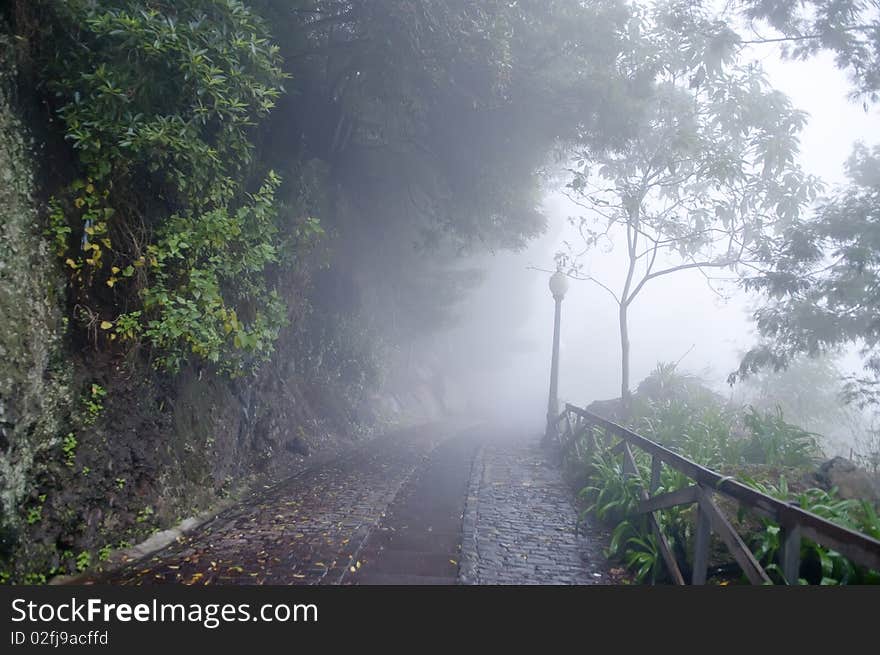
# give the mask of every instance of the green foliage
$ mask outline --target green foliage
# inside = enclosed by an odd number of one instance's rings
[[[547,226],[541,208],[542,176],[564,146],[588,131],[597,141],[617,139],[632,112],[628,102],[632,82],[617,69],[621,28],[629,9],[621,2],[584,3],[577,0],[549,0],[545,2],[398,0],[353,3],[343,0],[301,0],[295,10],[263,0],[255,4],[275,25],[291,73],[290,99],[271,116],[272,128],[289,137],[267,145],[279,171],[290,160],[291,150],[305,149],[304,160],[318,159],[327,169],[332,208],[320,215],[327,230],[339,234],[330,254],[326,290],[314,295],[333,297],[320,311],[364,318],[401,351],[455,319],[455,305],[475,284],[467,272],[459,270],[461,254],[500,248],[521,248]]]
[[[150,520],[154,513],[153,507],[147,506],[139,511],[135,519],[137,523],[144,523]]]
[[[640,501],[638,478],[624,474],[622,464],[617,458],[604,452],[597,452],[591,461],[590,476],[592,483],[580,491],[580,497],[589,503],[583,512],[593,512],[601,520],[617,524],[633,514]]]
[[[676,365],[659,363],[653,372],[640,383],[632,401],[632,425],[636,431],[661,444],[673,449],[706,466],[718,468],[724,464],[738,462],[741,458],[741,444],[732,432],[732,426],[736,425],[738,418],[735,410],[723,402],[719,396],[709,389],[695,376],[677,370]]]
[[[613,149],[586,144],[578,149],[567,188],[571,199],[585,211],[574,219],[587,248],[572,246],[557,255],[560,264],[571,276],[596,282],[617,304],[621,335],[621,398],[629,399],[629,360],[628,311],[642,291],[656,279],[693,269],[737,279],[739,270],[762,257],[770,242],[798,219],[803,208],[815,195],[818,183],[803,172],[797,162],[798,134],[806,122],[806,114],[795,109],[783,94],[770,87],[758,64],[738,59],[735,34],[697,3],[658,2],[648,10],[635,10],[628,27],[632,38],[623,64],[632,75],[652,80],[633,134],[624,146]],[[612,286],[583,273],[583,254],[606,244],[613,248],[616,241],[624,253],[620,283]]]
[[[635,430],[707,467],[724,470],[745,464],[763,467],[812,467],[820,453],[816,435],[785,421],[780,409],[764,413],[751,406],[739,411],[702,386],[696,378],[675,371],[675,366],[659,366],[639,387],[633,403]],[[656,542],[644,516],[635,513],[640,500],[639,484],[649,479],[648,458],[636,449],[635,455],[640,478],[623,472],[622,457],[600,449],[578,464],[586,469],[589,482],[578,494],[586,503],[585,511],[614,526],[607,555],[619,558],[641,582],[656,582],[664,579]],[[744,481],[761,492],[800,507],[830,521],[872,536],[880,535],[880,520],[874,506],[869,502],[841,499],[835,490],[812,488],[793,491],[783,476],[776,485],[746,477]],[[801,582],[812,584],[859,584],[880,581],[879,573],[858,567],[841,554],[805,539],[802,543]],[[752,517],[740,507],[738,520],[754,553],[776,583],[784,583],[779,560],[781,529],[777,524],[761,517]],[[694,528],[694,507],[683,505],[655,512],[658,524],[682,570],[687,570]],[[689,477],[665,465],[661,467],[657,494],[672,492],[694,484]]]
[[[589,504],[583,512],[593,512],[599,519],[614,525],[607,555],[619,557],[634,573],[639,582],[662,580],[663,571],[657,543],[644,517],[635,513],[639,500],[638,481],[633,475],[625,476],[619,458],[604,452],[595,454],[591,464],[591,483],[579,493]],[[785,478],[780,478],[779,484],[762,483],[746,478],[746,482],[761,492],[791,503],[828,520],[875,537],[880,533],[880,520],[873,505],[866,501],[845,500],[838,497],[835,490],[827,491],[813,487],[796,493],[790,491]],[[880,582],[880,574],[855,565],[838,552],[803,539],[801,557],[801,582],[808,584],[859,584]],[[778,560],[781,544],[781,530],[778,524],[760,517],[760,529],[748,531],[747,538],[753,553],[777,583],[785,583]],[[660,528],[682,563],[692,535],[692,508],[676,507],[658,513]],[[691,481],[682,474],[664,468],[657,493],[665,493],[690,485]],[[746,513],[741,507],[739,514],[740,523],[744,520]],[[648,471],[642,470],[642,480]]]
[[[809,488],[797,493],[791,491],[785,477],[780,477],[778,484],[762,483],[746,478],[745,482],[760,491],[784,501],[794,503],[801,508],[828,520],[876,538],[880,531],[880,525],[874,506],[870,502],[839,498],[835,489],[828,491],[817,488]],[[826,585],[841,584],[875,584],[880,582],[880,573],[856,566],[838,552],[805,539],[801,545],[801,565],[799,582]],[[780,527],[770,519],[760,518],[763,529],[750,534],[750,544],[756,556],[778,582],[783,582],[778,561],[781,533]]]
[[[648,581],[657,582],[662,576],[663,566],[656,540],[650,530],[645,517],[635,513],[641,499],[639,478],[630,474],[624,474],[620,456],[614,456],[604,450],[593,455],[589,468],[590,483],[581,490],[579,495],[587,504],[581,515],[581,519],[588,513],[593,513],[598,519],[614,526],[606,556],[620,558],[628,568],[632,570],[638,582]],[[647,474],[647,470],[641,470],[642,477]],[[672,482],[667,479],[666,484]]]
[[[631,536],[627,541],[627,550],[624,560],[628,568],[634,571],[637,582],[643,582],[649,578],[652,583],[656,582],[662,571],[662,560],[656,538],[650,533]]]
[[[818,435],[786,421],[780,407],[769,411],[761,411],[752,406],[741,409],[726,403],[718,396],[704,387],[694,378],[659,365],[657,369],[641,383],[633,401],[633,424],[636,430],[652,440],[673,449],[707,467],[718,469],[741,462],[774,466],[808,466],[822,455]],[[740,424],[748,434],[738,434]]]
[[[75,563],[77,571],[82,572],[89,568],[91,564],[91,553],[87,551],[82,551],[77,555]]]
[[[808,431],[820,434],[823,446],[826,450],[835,443],[842,444],[855,442],[855,451],[850,458],[857,461],[868,470],[872,469],[871,457],[876,448],[872,447],[870,426],[865,413],[846,401],[844,375],[835,364],[833,356],[813,357],[802,355],[791,360],[785,369],[774,371],[767,368],[756,371],[740,381],[734,389],[733,397],[738,404],[750,405],[763,412],[775,412],[777,407],[781,409],[787,421]]]
[[[65,461],[66,466],[71,468],[75,465],[76,450],[78,443],[74,432],[69,432],[63,437],[61,446]]]
[[[777,407],[773,412],[761,412],[750,406],[743,417],[745,425],[750,432],[750,436],[743,445],[743,456],[746,462],[766,464],[773,466],[807,466],[815,462],[822,455],[817,435],[785,421],[781,409]]]
[[[47,84],[60,100],[58,112],[67,126],[67,135],[92,178],[97,180],[142,172],[157,174],[166,192],[174,192],[179,199],[200,208],[226,202],[235,182],[250,161],[253,149],[248,129],[271,110],[281,92],[278,48],[268,40],[264,23],[239,0],[186,0],[174,3],[174,7],[150,6],[137,0],[120,0],[104,3],[74,0],[53,4],[51,13],[56,47]]]
[[[585,116],[620,119],[627,109],[617,102],[614,113],[603,104],[625,83],[615,68],[620,26],[627,10],[618,1],[588,5],[575,0],[517,3],[494,0],[467,2],[440,0],[388,0],[384,2],[352,3],[339,0],[303,0],[295,13],[266,1],[266,12],[285,34],[285,55],[302,70],[290,84],[307,99],[293,114],[307,125],[312,149],[330,163],[344,162],[349,165],[337,172],[343,192],[357,198],[358,205],[377,223],[405,230],[405,236],[436,244],[447,238],[466,248],[475,243],[517,248],[543,228],[535,170],[542,166],[558,138],[571,139],[586,127]]]
[[[705,466],[718,467],[726,463],[738,462],[740,458],[741,443],[730,433],[736,419],[735,413],[719,404],[713,403],[691,405],[686,401],[670,400],[663,402],[651,402],[639,404],[635,421],[638,429],[649,438],[677,451]]]
[[[71,248],[70,237],[75,231],[69,225],[70,219],[64,205],[56,197],[50,198],[48,236],[52,237],[55,250],[59,257],[64,257],[69,253],[82,253],[66,257],[65,263],[73,280],[81,285],[90,285],[95,283],[98,272],[104,267],[105,255],[112,256],[113,248],[110,238],[108,223],[116,210],[106,205],[109,194],[109,189],[98,191],[91,176],[87,180],[77,179],[64,189],[63,196],[72,201],[73,213],[78,214],[80,226],[75,232],[82,235],[78,248]],[[111,274],[106,280],[106,285],[111,289],[117,280],[118,267],[111,267]]]
[[[234,376],[268,359],[286,316],[285,306],[277,291],[266,287],[265,270],[279,261],[277,237],[275,193],[281,181],[272,172],[260,190],[249,197],[250,203],[232,211],[225,207],[194,215],[173,215],[159,231],[157,242],[148,248],[154,267],[152,284],[143,291],[143,313],[123,315],[116,323],[116,333],[124,337],[135,333],[145,337],[157,350],[156,364],[167,371],[176,371],[191,353]]]
[[[746,354],[733,378],[753,373],[762,367],[785,368],[800,354],[815,355],[830,353],[847,344],[858,344],[869,375],[852,378],[847,390],[849,400],[867,404],[877,404],[880,385],[880,333],[877,329],[876,308],[880,299],[880,231],[876,217],[880,187],[880,146],[870,149],[858,144],[846,166],[850,184],[822,201],[813,217],[791,228],[778,247],[767,253],[767,271],[746,280],[746,289],[762,292],[767,301],[753,314],[763,342]]]
[[[90,425],[94,423],[103,411],[103,398],[107,396],[107,391],[100,385],[94,383],[90,385],[88,392],[83,399],[83,407],[85,412],[85,416],[83,420],[86,425]]]
[[[48,215],[49,225],[45,232],[45,236],[49,238],[55,252],[59,257],[63,256],[67,252],[69,245],[69,240],[73,230],[67,223],[67,218],[60,204],[57,199],[51,198],[49,204],[49,210]]]
[[[127,0],[103,3],[75,0],[63,3],[41,3],[42,20],[53,47],[40,50],[44,76],[83,174],[65,187],[50,202],[48,233],[77,290],[80,312],[97,341],[148,342],[157,367],[174,372],[190,357],[202,359],[231,375],[241,374],[268,357],[286,316],[286,309],[271,280],[277,265],[292,258],[278,252],[320,234],[320,225],[310,217],[298,226],[287,226],[275,197],[281,179],[270,171],[256,193],[245,193],[254,168],[253,127],[270,112],[282,91],[281,60],[263,21],[238,0],[187,0],[167,6]],[[279,239],[278,229],[283,223],[291,232]]]
[[[23,580],[24,585],[39,585],[46,584],[47,580],[46,575],[43,573],[29,572],[24,575]]]
[[[47,498],[47,494],[40,494],[38,497],[38,504],[28,509],[25,520],[28,525],[32,525],[37,523],[42,520],[42,513],[44,504]]]
[[[857,144],[846,166],[849,184],[822,199],[812,218],[788,229],[784,240],[765,255],[766,270],[746,281],[746,288],[761,291],[767,300],[754,314],[762,342],[747,353],[732,378],[747,376],[763,367],[786,368],[799,354],[815,355],[832,352],[845,344],[859,345],[868,374],[849,379],[848,399],[863,405],[880,403],[880,335],[877,330],[876,313],[880,256],[876,213],[880,176],[880,149]],[[805,59],[824,49],[835,53],[837,66],[850,72],[856,94],[876,103],[880,86],[880,33],[874,5],[850,0],[812,0],[776,3],[759,0],[745,0],[741,6],[748,18],[765,20],[782,35],[771,40],[783,42],[788,56]]]

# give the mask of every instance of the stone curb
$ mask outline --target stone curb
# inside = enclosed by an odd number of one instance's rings
[[[128,548],[114,552],[105,563],[106,568],[101,569],[100,574],[110,573],[125,565],[151,555],[169,546],[179,538],[187,535],[198,528],[215,519],[223,512],[236,504],[235,501],[227,501],[207,511],[181,521],[177,526],[155,533],[140,543]],[[49,580],[48,585],[64,585],[79,584],[94,577],[97,571],[90,570],[77,575],[56,576]]]
[[[476,538],[479,498],[484,468],[484,447],[480,446],[472,461],[470,477],[464,511],[462,517],[462,527],[461,550],[459,572],[459,584],[479,584],[477,569],[479,561],[479,552]]]

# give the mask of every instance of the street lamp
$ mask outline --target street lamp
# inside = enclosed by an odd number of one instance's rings
[[[555,302],[555,310],[553,340],[549,397],[548,402],[547,423],[545,435],[545,443],[550,444],[557,435],[558,399],[557,395],[558,387],[559,351],[561,304],[568,287],[568,278],[560,269],[550,277],[549,286]]]

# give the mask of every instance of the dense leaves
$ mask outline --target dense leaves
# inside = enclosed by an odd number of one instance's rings
[[[51,23],[56,42],[46,86],[58,96],[58,113],[66,124],[66,132],[89,176],[98,179],[153,174],[171,204],[206,206],[227,202],[252,156],[249,128],[271,110],[280,94],[282,74],[276,46],[269,42],[265,24],[238,0],[174,2],[173,7],[127,0],[97,3],[75,0],[52,4]]]
[[[165,370],[176,371],[191,352],[232,375],[246,368],[245,364],[268,359],[285,316],[283,303],[276,290],[267,291],[264,270],[279,261],[275,198],[279,179],[270,173],[267,183],[251,198],[252,202],[232,212],[224,207],[189,216],[174,215],[159,229],[157,242],[148,247],[148,253],[155,265],[152,284],[143,291],[144,310],[149,319],[142,333],[158,347],[158,362]],[[126,336],[127,319],[138,318],[140,311],[120,316],[116,333]]]
[[[301,314],[311,302],[324,315],[365,316],[401,348],[450,322],[455,304],[480,277],[454,268],[461,253],[522,246],[546,228],[540,209],[541,176],[573,142],[619,146],[631,130],[642,98],[649,94],[651,78],[621,56],[630,9],[620,2],[474,2],[470,0],[366,3],[337,0],[292,0],[288,3],[192,0],[176,3],[74,0],[21,5],[32,26],[34,60],[76,160],[75,171],[64,171],[52,200],[48,233],[71,278],[77,318],[96,345],[146,343],[154,363],[172,372],[190,359],[240,371],[266,360],[285,314]],[[315,274],[315,294],[303,276],[285,280],[291,287],[278,295],[280,265],[293,263]],[[318,218],[326,230],[325,268],[304,260],[315,235]],[[206,247],[200,235],[234,224],[227,242]],[[272,191],[275,201],[256,202],[248,193]],[[235,270],[242,255],[251,263],[243,276]],[[281,184],[266,175],[277,170]]]
[[[875,227],[880,154],[877,149],[858,143],[846,167],[851,183],[820,200],[813,217],[789,226],[781,240],[763,252],[758,273],[745,279],[745,289],[764,293],[767,301],[754,315],[762,342],[746,354],[730,381],[755,373],[767,365],[777,370],[788,367],[800,353],[812,356],[836,352],[847,344],[860,346],[867,374],[849,379],[848,397],[863,404],[875,403],[880,361],[877,356],[876,271],[878,240]],[[838,66],[850,72],[855,95],[874,103],[880,87],[880,31],[874,3],[845,0],[811,0],[804,2],[766,2],[762,0],[746,0],[735,5],[749,21],[753,36],[737,35],[737,44],[780,44],[785,55],[805,60],[823,50],[833,51]]]
[[[296,245],[289,234],[279,239],[278,228],[285,220],[275,196],[281,180],[270,172],[254,196],[246,192],[254,168],[253,126],[268,115],[283,90],[278,48],[270,42],[265,23],[238,0],[217,2],[197,0],[164,5],[125,0],[99,3],[76,0],[41,5],[41,17],[54,45],[39,48],[45,80],[76,156],[78,177],[53,199],[50,233],[71,274],[79,306],[79,317],[91,328],[96,341],[146,342],[152,347],[155,365],[172,372],[192,356],[235,374],[268,357],[285,315],[284,304],[266,274],[280,262],[280,245]]]

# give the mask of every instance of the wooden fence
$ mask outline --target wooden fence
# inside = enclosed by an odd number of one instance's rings
[[[558,418],[557,441],[561,453],[570,452],[582,459],[590,449],[607,449],[609,453],[623,454],[623,474],[639,478],[641,499],[637,512],[646,514],[668,572],[676,584],[687,584],[657,520],[656,512],[676,506],[697,503],[691,584],[704,584],[707,576],[711,532],[715,533],[724,543],[752,584],[767,584],[773,581],[715,502],[716,495],[732,499],[736,503],[776,522],[781,527],[780,568],[788,584],[797,584],[800,565],[801,539],[807,539],[836,551],[858,565],[880,571],[880,541],[824,519],[793,504],[781,501],[698,464],[632,431],[581,408],[568,404]],[[682,489],[656,495],[663,464],[687,476],[694,483]],[[651,457],[650,479],[647,485],[641,476],[633,452],[634,447]]]

